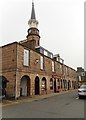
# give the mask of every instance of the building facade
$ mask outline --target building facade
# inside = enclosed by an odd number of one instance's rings
[[[46,94],[54,92],[59,92],[63,90],[68,90],[77,88],[76,87],[76,70],[64,64],[64,60],[62,58],[61,59],[59,54],[55,55],[51,52],[41,46],[40,45],[40,37],[38,27],[38,22],[36,19],[34,5],[34,3],[32,3],[32,8],[31,17],[28,23],[29,24],[28,35],[27,35],[25,40],[19,42],[16,42],[0,47],[0,49],[2,56],[2,61],[0,69],[0,82],[2,79],[2,86],[6,91],[7,96],[9,96],[17,98],[21,96],[25,96],[36,95]]]
[[[77,72],[76,70],[77,76],[78,86],[79,88],[81,84],[85,83],[86,85],[86,71],[81,67],[77,67]]]

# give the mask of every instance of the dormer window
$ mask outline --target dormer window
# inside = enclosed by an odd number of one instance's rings
[[[60,64],[60,70],[62,74],[62,64]]]
[[[53,55],[51,53],[51,58],[53,58]]]
[[[44,50],[44,55],[47,56],[47,51]]]

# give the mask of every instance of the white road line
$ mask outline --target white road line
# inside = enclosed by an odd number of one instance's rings
[[[79,99],[79,97],[75,98],[78,99]]]

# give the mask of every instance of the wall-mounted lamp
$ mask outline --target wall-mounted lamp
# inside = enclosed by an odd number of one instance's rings
[[[38,58],[37,60],[36,58],[34,62],[35,64],[39,62]]]

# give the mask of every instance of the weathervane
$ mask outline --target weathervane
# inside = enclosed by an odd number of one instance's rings
[[[34,0],[32,0],[32,6],[34,6]]]
[[[34,3],[34,0],[32,0],[32,3]]]

